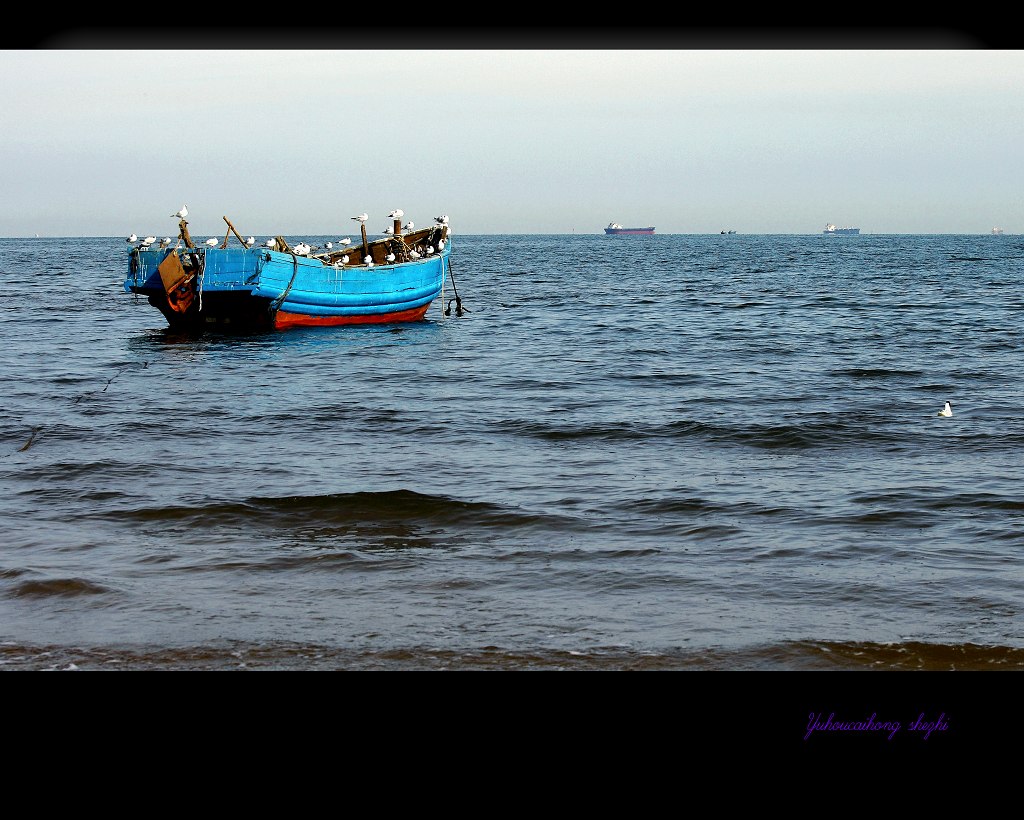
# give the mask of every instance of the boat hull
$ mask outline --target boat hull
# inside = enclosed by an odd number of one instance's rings
[[[617,228],[605,227],[604,232],[609,235],[649,234],[653,234],[656,228],[652,227],[630,228]]]
[[[317,316],[280,310],[276,314],[273,325],[275,329],[285,329],[293,327],[322,327],[361,324],[378,324],[419,321],[424,318],[429,305],[407,310],[376,314],[366,314],[342,316]]]
[[[127,292],[145,295],[173,328],[283,329],[302,326],[327,326],[422,321],[430,305],[441,295],[451,248],[449,239],[440,250],[417,259],[401,262],[352,266],[330,261],[330,257],[313,257],[262,248],[133,249],[129,255],[129,271],[123,287]],[[175,289],[168,283],[168,267],[183,271],[171,254],[185,261],[183,292],[188,296],[187,304],[177,301]]]

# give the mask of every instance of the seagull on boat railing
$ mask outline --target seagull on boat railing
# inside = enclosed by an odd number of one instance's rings
[[[348,237],[346,237],[340,240],[339,239],[339,244],[344,245],[348,245],[351,243],[351,239]]]
[[[294,246],[293,250],[296,255],[308,255],[311,250],[311,246],[303,242],[301,242],[295,246]]]
[[[349,260],[349,256],[350,255],[346,254],[341,257],[340,262],[343,264],[347,264]]]
[[[394,230],[392,226],[387,226],[383,231],[382,233],[386,235],[392,235],[394,234]]]
[[[356,216],[350,217],[354,220],[361,223],[365,223],[368,219],[368,214],[364,213]]]
[[[443,250],[445,246],[445,243],[443,239],[438,241],[438,248],[439,250]]]
[[[205,241],[205,244],[211,247],[214,247],[218,245],[220,241],[218,238],[210,238]]]
[[[157,241],[155,236],[147,236],[142,240],[142,244],[144,247],[148,247]]]
[[[174,218],[179,218],[183,219],[187,216],[188,212],[187,206],[183,205],[180,210],[170,216]]]
[[[328,241],[324,247],[328,250],[332,250],[333,248],[333,243],[329,241]]]
[[[135,233],[131,233],[126,239],[126,243],[133,243],[139,240]]]
[[[246,240],[246,244],[248,247],[252,247],[255,243],[256,241],[255,237],[251,236],[249,236]]]
[[[171,244],[172,240],[170,237],[166,237],[161,240],[160,245],[161,248],[165,248]]]
[[[403,229],[407,231],[411,231],[414,227],[414,223],[412,221],[408,221],[403,227]]]
[[[386,260],[393,263],[395,261],[396,257],[394,253],[390,253],[386,255]]]
[[[417,251],[414,250],[410,251],[410,258],[415,259],[416,259],[420,258],[420,254]]]
[[[428,245],[426,249],[426,253],[429,255],[434,253],[434,248],[432,245]]]
[[[364,265],[365,264],[369,267],[373,266],[372,256],[368,255],[363,258]]]
[[[447,224],[449,218],[447,214],[440,216],[434,218],[438,224]]]
[[[271,248],[275,248],[276,246],[276,239],[273,238],[269,238],[271,239],[266,240],[265,245],[266,247]]]
[[[389,217],[393,219],[399,219],[404,215],[404,211],[400,209],[395,209],[389,213]]]

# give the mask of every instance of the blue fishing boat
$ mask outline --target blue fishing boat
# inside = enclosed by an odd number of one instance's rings
[[[303,242],[293,244],[279,235],[258,246],[254,237],[243,238],[225,216],[228,228],[222,242],[215,237],[198,246],[192,239],[182,211],[172,216],[180,216],[178,239],[157,244],[153,236],[130,243],[124,291],[145,296],[174,329],[284,329],[292,327],[405,322],[424,320],[428,307],[443,293],[446,274],[451,280],[455,302],[457,316],[464,312],[450,269],[451,237],[447,216],[437,217],[430,227],[403,233],[400,211],[391,212],[394,222],[383,237],[370,240],[365,229],[366,214],[352,218],[360,223],[361,241],[350,245],[315,247]]]

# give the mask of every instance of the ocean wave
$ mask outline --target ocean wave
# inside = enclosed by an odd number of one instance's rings
[[[618,646],[507,648],[493,645],[459,648],[416,646],[373,649],[281,642],[142,647],[118,645],[92,646],[33,645],[8,641],[0,644],[0,670],[233,670],[470,671],[479,670],[512,671],[923,671],[1024,671],[1024,648],[997,645],[804,641],[754,646],[740,649],[636,648]],[[842,680],[814,678],[819,701],[827,702],[831,691],[841,688]],[[911,691],[926,689],[927,680],[901,679]],[[877,681],[882,684],[890,677],[882,675]],[[862,682],[865,693],[873,684]]]
[[[684,419],[664,423],[610,422],[578,424],[561,424],[531,420],[505,420],[496,424],[499,428],[514,434],[550,441],[596,440],[615,441],[640,441],[650,439],[689,439],[719,444],[738,444],[759,449],[783,449],[800,450],[824,447],[882,445],[904,445],[907,439],[905,431],[870,428],[861,421],[846,421],[840,415],[799,423],[759,423],[753,422],[731,425]]]
[[[380,492],[363,492],[275,497],[260,497],[231,502],[204,501],[196,504],[147,507],[124,511],[96,513],[99,518],[170,523],[208,527],[267,526],[283,527],[341,525],[361,522],[408,524],[420,528],[432,526],[525,527],[555,523],[564,525],[575,520],[570,517],[540,515],[488,502],[467,502],[442,495],[426,494],[404,489]]]
[[[73,596],[86,595],[100,595],[110,591],[107,587],[81,578],[53,578],[49,579],[28,579],[14,585],[9,594],[20,598],[31,597]]]

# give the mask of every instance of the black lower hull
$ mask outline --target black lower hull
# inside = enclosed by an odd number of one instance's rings
[[[177,312],[171,306],[164,291],[132,290],[146,296],[149,304],[157,309],[166,319],[170,328],[182,331],[222,330],[236,332],[268,331],[274,328],[271,300],[246,293],[215,292],[204,294],[201,299],[195,300],[185,312]]]

